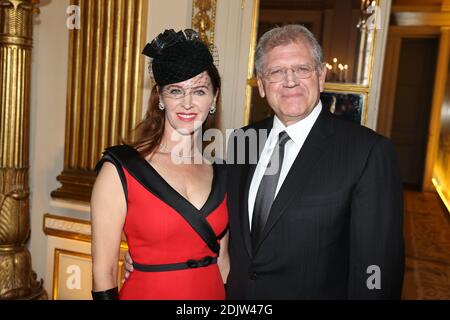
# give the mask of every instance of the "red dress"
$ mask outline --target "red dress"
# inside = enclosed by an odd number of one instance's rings
[[[127,199],[127,213],[124,228],[131,256],[134,262],[143,265],[163,265],[181,263],[191,260],[199,260],[205,257],[218,257],[180,213],[184,211],[200,215],[200,219],[210,226],[216,237],[215,242],[226,232],[228,224],[228,214],[226,204],[225,167],[213,163],[214,175],[211,192],[204,206],[199,210],[176,191],[160,176],[154,168],[133,149],[128,146],[116,146],[115,148],[128,148],[128,157],[135,158],[130,162],[127,158],[119,159],[110,157],[107,149],[101,162],[110,161],[118,168]],[[149,272],[134,270],[123,285],[119,294],[121,299],[170,299],[177,300],[212,299],[216,300],[225,299],[225,293],[224,286],[217,263],[213,263],[208,266],[167,271],[153,271]]]

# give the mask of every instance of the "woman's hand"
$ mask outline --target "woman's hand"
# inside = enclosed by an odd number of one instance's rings
[[[122,283],[123,283],[128,279],[130,275],[133,271],[133,261],[129,252],[130,251],[127,251],[124,256],[124,267],[125,271],[122,279]]]

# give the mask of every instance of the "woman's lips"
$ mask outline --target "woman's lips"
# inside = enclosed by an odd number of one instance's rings
[[[182,121],[186,122],[190,122],[194,121],[195,118],[197,114],[195,113],[177,113],[177,117]]]

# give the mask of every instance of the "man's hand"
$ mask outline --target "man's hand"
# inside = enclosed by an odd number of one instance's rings
[[[129,251],[127,251],[124,256],[124,266],[125,270],[124,275],[122,281],[123,284],[128,278],[129,277],[131,272],[133,272],[133,261],[129,253]]]

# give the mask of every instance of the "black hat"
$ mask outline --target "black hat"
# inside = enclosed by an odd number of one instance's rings
[[[191,29],[187,29],[176,33],[173,29],[165,31],[157,36],[152,42],[147,44],[142,53],[147,56],[153,58],[152,63],[152,68],[154,79],[159,86],[180,82],[190,79],[210,68],[214,63],[213,58],[208,48],[199,38],[197,32]]]

